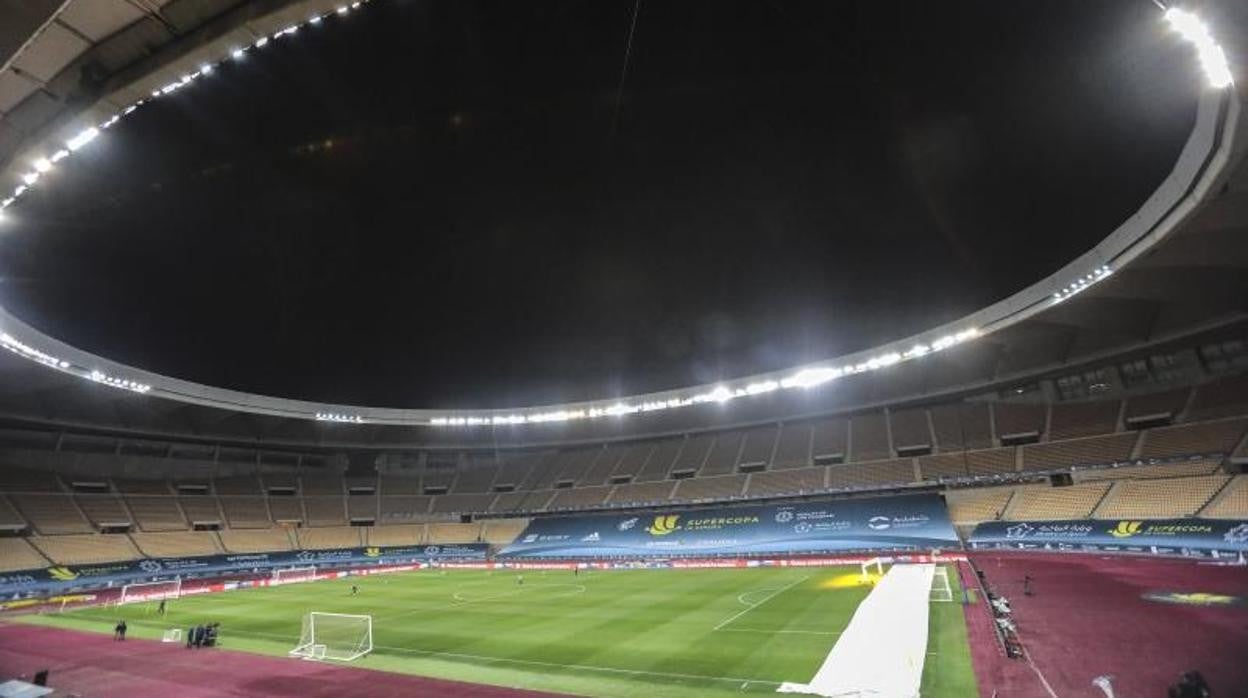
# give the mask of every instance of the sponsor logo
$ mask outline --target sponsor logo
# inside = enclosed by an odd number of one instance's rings
[[[526,544],[536,542],[538,539],[538,534],[529,534],[523,537],[521,542]]]
[[[599,542],[600,538],[599,532],[595,531],[581,538],[581,542]]]
[[[1140,521],[1119,521],[1116,526],[1108,531],[1110,535],[1116,538],[1123,538],[1135,536],[1139,533],[1143,523]]]
[[[617,526],[618,530],[623,531],[628,531],[635,527],[639,521],[638,517],[633,517],[620,522]]]
[[[441,548],[435,545],[431,545],[424,548],[424,553],[427,555],[436,555],[441,552]]]
[[[159,561],[148,559],[140,561],[139,566],[141,570],[148,572],[157,572],[162,569],[162,565]]]
[[[316,558],[316,554],[312,552],[308,551],[300,551],[296,556],[297,559],[301,561],[307,561],[312,560]]]
[[[794,511],[785,509],[787,510],[779,510],[775,515],[775,521],[778,523],[787,523],[793,520],[794,516]]]
[[[645,529],[649,533],[656,536],[667,535],[681,528],[678,524],[679,515],[658,515],[654,519],[652,524]]]
[[[364,551],[364,556],[371,558],[380,557],[382,553],[379,547],[367,547]]]
[[[892,523],[891,517],[883,516],[874,516],[867,521],[868,528],[875,530],[885,530],[891,527]]]
[[[1009,539],[1024,538],[1029,536],[1034,531],[1034,527],[1026,523],[1021,523],[1007,527],[1006,532],[1006,537]]]
[[[61,581],[71,581],[78,578],[79,574],[66,567],[48,567],[48,573],[54,580]]]
[[[1248,523],[1243,523],[1229,529],[1222,538],[1229,543],[1240,543],[1238,544],[1248,543]]]
[[[1237,596],[1203,592],[1152,591],[1141,595],[1144,599],[1156,602],[1173,604],[1222,607],[1239,607],[1248,604],[1248,600]]]
[[[812,524],[805,522],[798,522],[794,527],[794,531],[799,534],[804,534],[810,532],[812,529]]]

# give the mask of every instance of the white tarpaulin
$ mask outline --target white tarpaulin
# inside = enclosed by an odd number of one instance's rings
[[[828,697],[865,698],[918,698],[927,648],[930,593],[935,571],[933,564],[893,565],[861,604],[816,675],[808,684],[783,683],[778,692],[815,694]]]

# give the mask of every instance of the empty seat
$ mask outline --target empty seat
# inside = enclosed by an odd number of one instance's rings
[[[700,476],[709,476],[720,475],[734,472],[743,441],[743,435],[739,432],[722,432],[716,435],[714,442],[699,473]]]
[[[156,480],[141,480],[115,479],[114,484],[119,492],[127,494],[164,495],[170,494],[169,484],[164,479]]]
[[[1043,433],[1046,416],[1046,406],[1042,405],[1019,403],[996,403],[992,406],[996,437],[1002,439]]]
[[[305,473],[300,478],[302,492],[305,496],[310,495],[340,495],[344,493],[345,489],[344,481],[340,473]]]
[[[633,443],[627,446],[615,469],[611,474],[612,479],[626,477],[634,478],[642,471],[651,455],[656,449],[656,444],[652,442]]]
[[[582,487],[570,489],[561,489],[556,491],[555,496],[546,507],[548,510],[575,509],[598,507],[602,505],[613,487],[609,486],[601,486],[599,487]]]
[[[989,408],[986,403],[964,403],[958,404],[939,405],[930,409],[937,446],[942,451],[969,449],[985,449],[993,446]]]
[[[802,468],[812,464],[811,453],[813,427],[810,423],[793,423],[783,425],[777,445],[772,467],[774,469]]]
[[[1230,454],[1243,434],[1246,421],[1242,419],[1216,421],[1186,424],[1175,426],[1151,429],[1145,432],[1140,452],[1142,458],[1151,458],[1181,455],[1213,453]]]
[[[1052,440],[1075,438],[1115,432],[1121,403],[1118,399],[1077,403],[1061,403],[1053,405],[1051,409],[1049,437]]]
[[[684,439],[669,439],[658,442],[641,469],[634,478],[634,482],[646,482],[666,479],[672,469],[674,463],[684,444]]]
[[[612,444],[598,451],[592,462],[580,475],[576,480],[577,486],[601,485],[605,483],[618,464],[626,449],[619,445]]]
[[[662,504],[668,501],[675,487],[675,483],[669,480],[660,481],[624,484],[616,486],[608,501],[609,504],[616,505]]]
[[[87,533],[94,530],[82,515],[70,496],[66,494],[13,494],[8,497],[25,519],[39,532],[45,534]]]
[[[0,491],[15,492],[33,492],[54,493],[63,491],[55,474],[49,471],[38,470],[15,467],[7,465],[0,465]]]
[[[742,496],[747,475],[727,475],[714,477],[702,477],[680,480],[673,496],[673,500],[688,501],[726,499]]]
[[[498,473],[498,463],[493,452],[477,453],[468,454],[467,463],[456,478],[452,492],[457,493],[464,493],[468,494],[489,492],[492,485]]]
[[[27,522],[13,506],[7,497],[0,496],[0,529],[11,530],[19,530],[27,527]]]
[[[1236,519],[1243,519],[1248,520],[1248,475],[1236,475],[1223,489],[1200,513],[1201,516],[1211,518]]]
[[[380,495],[423,495],[423,490],[419,476],[414,475],[381,474],[379,481]]]
[[[769,426],[752,429],[745,432],[743,436],[743,443],[737,463],[738,468],[755,468],[765,467],[770,464],[778,435],[778,426]]]
[[[1248,375],[1240,375],[1223,379],[1200,386],[1196,390],[1187,416],[1187,420],[1207,420],[1248,414]]]
[[[21,570],[40,569],[48,566],[49,562],[23,538],[11,537],[0,538],[0,572],[9,572]]]
[[[1133,420],[1160,418],[1172,418],[1180,413],[1185,405],[1191,392],[1189,388],[1181,388],[1136,396],[1128,399],[1124,411],[1124,418],[1129,425]]]
[[[945,495],[951,521],[957,526],[966,526],[985,521],[999,520],[1005,509],[1015,489],[1008,487],[1001,488],[984,488],[949,490]]]
[[[845,464],[829,466],[828,487],[833,488],[860,488],[887,485],[894,485],[910,483],[916,481],[913,458],[857,464]]]
[[[1123,480],[1116,482],[1094,513],[1095,518],[1126,519],[1180,518],[1190,516],[1205,506],[1218,491],[1225,485],[1229,478],[1223,474],[1189,477],[1146,480]]]
[[[522,533],[529,523],[529,519],[523,518],[516,518],[512,519],[497,519],[484,522],[482,537],[485,542],[492,545],[505,545],[511,543]]]
[[[246,529],[242,530],[226,529],[219,532],[221,543],[228,552],[239,553],[248,553],[287,550],[292,549],[291,542],[286,530],[281,528],[267,528],[263,529]]]
[[[382,495],[380,499],[380,523],[398,523],[422,521],[428,514],[432,498],[427,496],[393,495]]]
[[[220,523],[224,520],[216,497],[209,495],[186,495],[177,498],[177,502],[189,523]]]
[[[296,531],[299,547],[303,549],[328,549],[353,548],[362,546],[361,529],[357,527],[343,526],[326,526],[324,527],[301,528]]]
[[[379,514],[379,498],[375,495],[352,494],[347,496],[347,512],[349,520],[365,520],[369,519],[376,520]]]
[[[1054,487],[1043,485],[1032,487],[1018,487],[1003,517],[1010,520],[1040,520],[1087,519],[1108,490],[1110,483],[1089,483],[1063,487]]]
[[[1115,479],[1151,479],[1214,474],[1221,466],[1221,461],[1217,459],[1197,459],[1151,465],[1135,466],[1123,466],[1115,468],[1091,469],[1078,473],[1079,480],[1084,481]]]
[[[1075,465],[1104,464],[1124,461],[1130,458],[1134,446],[1138,438],[1137,433],[1124,433],[1104,436],[1028,445],[1023,446],[1023,470],[1046,470],[1065,469]]]
[[[481,523],[432,523],[428,525],[427,542],[435,544],[457,544],[477,542],[481,539]]]
[[[187,528],[187,523],[174,497],[165,495],[151,496],[131,495],[126,497],[126,504],[133,515],[136,523],[141,530],[150,531],[182,530]]]
[[[854,416],[850,422],[851,435],[850,439],[851,451],[850,460],[857,462],[878,460],[890,458],[893,454],[888,441],[887,427],[883,413],[870,413]]]
[[[704,464],[714,442],[714,437],[705,434],[688,437],[683,444],[670,469],[670,473],[691,472],[697,472]]]
[[[216,532],[208,531],[179,531],[175,532],[133,532],[131,538],[140,551],[148,557],[175,557],[212,555],[223,552],[217,542]]]
[[[545,509],[547,503],[555,496],[555,492],[548,490],[533,492],[500,493],[491,506],[491,511],[498,512],[516,512],[539,511]]]
[[[421,544],[425,542],[426,524],[394,524],[396,525],[365,527],[367,544],[371,546],[405,546]]]
[[[142,556],[125,535],[87,534],[72,535],[41,536],[28,539],[47,557],[60,565],[96,564],[136,559]]]
[[[499,453],[498,458],[498,468],[496,476],[492,484],[494,488],[510,486],[518,488],[526,479],[529,474],[542,460],[543,453],[531,452],[533,453]]]
[[[96,495],[76,495],[74,499],[88,520],[98,527],[112,525],[127,525],[131,523],[131,518],[119,497],[111,494],[100,494]]]
[[[909,449],[929,448],[934,444],[929,426],[927,409],[919,409],[904,409],[891,412],[890,417],[892,440],[895,449],[902,451]]]
[[[746,491],[748,496],[768,496],[804,494],[826,490],[825,479],[829,467],[809,467],[756,473],[750,476]]]
[[[220,496],[219,501],[229,527],[234,528],[268,528],[272,525],[265,496]]]
[[[825,460],[843,460],[848,458],[847,448],[849,424],[848,420],[841,418],[834,418],[817,421],[812,424],[813,433],[812,438],[811,457],[816,463]]]
[[[338,526],[346,523],[345,497],[339,496],[314,496],[304,497],[304,507],[307,518],[307,523],[311,526]]]
[[[920,457],[918,461],[920,469],[920,478],[925,481],[939,481],[943,479],[953,479],[968,478],[970,474],[966,452],[958,452],[933,455]]]
[[[241,476],[235,477],[218,478],[213,481],[213,487],[218,494],[225,495],[259,495],[262,491],[260,480],[257,476]]]
[[[307,516],[303,500],[299,497],[294,495],[279,495],[266,498],[268,512],[272,522],[292,522],[297,523],[307,521]]]
[[[974,476],[990,475],[1014,472],[1018,469],[1016,458],[1016,448],[1003,448],[969,452],[965,454],[965,462],[969,475]]]
[[[436,513],[477,513],[489,511],[492,503],[497,495],[490,493],[484,494],[451,494],[438,496],[433,499],[432,511]]]

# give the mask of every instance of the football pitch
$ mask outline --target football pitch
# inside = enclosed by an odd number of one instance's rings
[[[220,621],[222,645],[229,649],[283,656],[298,643],[303,615],[310,611],[372,615],[375,651],[352,665],[367,668],[523,688],[594,696],[718,696],[771,693],[784,681],[806,682],[815,674],[871,586],[862,583],[856,567],[675,570],[526,571],[520,584],[517,571],[419,571],[208,594],[170,601],[167,616],[160,618],[153,602],[27,617],[24,621],[110,633],[117,620],[125,617],[133,637],[159,638],[165,629]],[[963,698],[977,694],[960,602],[932,602],[928,650],[921,686],[924,697]],[[880,627],[879,643],[888,643],[889,628]],[[949,568],[951,586],[958,589],[954,568]],[[350,595],[351,584],[359,584],[360,594]]]

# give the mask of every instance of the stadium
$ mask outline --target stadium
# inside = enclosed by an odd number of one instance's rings
[[[803,695],[905,698],[1248,696],[1248,121],[1242,113],[1248,9],[1242,2],[962,3],[922,10],[906,3],[446,3],[429,0],[0,0],[0,544],[0,696]]]

